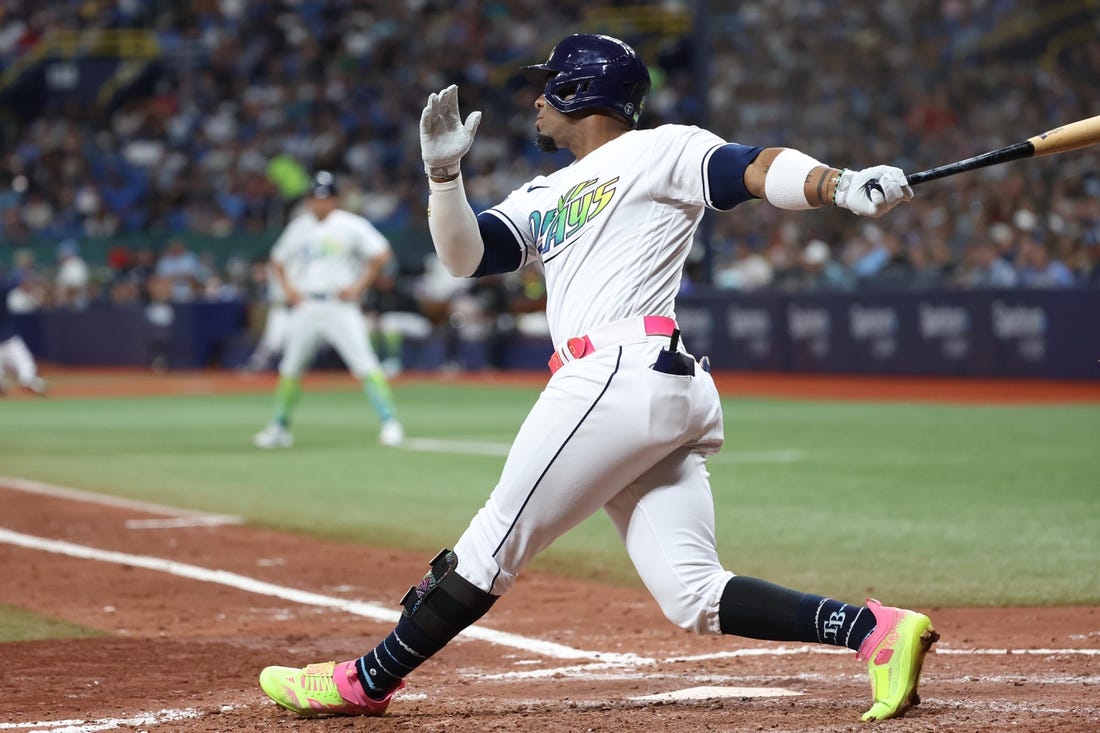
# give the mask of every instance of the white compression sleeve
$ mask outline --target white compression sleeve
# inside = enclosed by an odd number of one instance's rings
[[[444,182],[429,181],[430,196],[429,201],[429,228],[436,251],[445,268],[455,277],[469,277],[476,271],[484,254],[484,243],[481,237],[476,217],[466,197],[461,174],[455,180]]]
[[[790,210],[799,210],[817,208],[809,203],[805,193],[806,181],[812,169],[826,165],[799,151],[787,148],[778,154],[768,170],[765,180],[765,197],[770,203],[778,208]]]

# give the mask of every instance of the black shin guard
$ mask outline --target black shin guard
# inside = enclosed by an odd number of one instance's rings
[[[474,623],[488,611],[498,598],[478,588],[455,572],[458,562],[457,556],[451,550],[442,550],[432,561],[430,570],[417,586],[411,587],[401,602],[404,608],[403,616],[421,631],[423,635],[442,646],[468,626]]]

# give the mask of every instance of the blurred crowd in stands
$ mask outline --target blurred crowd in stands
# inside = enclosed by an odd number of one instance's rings
[[[457,82],[463,111],[484,110],[476,144],[464,163],[468,193],[477,210],[491,205],[538,172],[560,166],[563,160],[537,151],[533,142],[533,89],[522,82],[517,67],[540,60],[566,32],[605,30],[632,42],[649,62],[655,85],[642,126],[673,122],[700,124],[735,142],[797,147],[832,165],[855,167],[888,162],[912,172],[985,152],[1068,121],[1099,114],[1100,18],[1093,2],[1048,4],[1011,0],[881,0],[877,2],[709,2],[705,37],[691,36],[695,3],[679,0],[651,4],[528,0],[368,3],[345,0],[198,0],[194,2],[58,0],[48,3],[0,1],[0,71],[9,80],[58,29],[114,28],[152,32],[159,45],[158,74],[146,89],[104,109],[66,104],[63,95],[7,131],[0,153],[0,265],[20,282],[13,308],[78,307],[90,300],[262,298],[251,255],[191,251],[178,235],[188,232],[219,237],[279,231],[315,169],[332,169],[346,181],[343,205],[368,217],[384,231],[421,231],[427,240],[417,122],[427,93]],[[787,291],[1002,287],[1100,287],[1100,152],[1085,150],[1050,158],[1021,161],[926,183],[913,202],[874,222],[834,209],[790,213],[753,201],[727,214],[709,213],[684,286]],[[432,311],[433,289],[470,298],[470,285],[446,283],[398,250],[403,269],[395,278],[422,310]],[[110,248],[106,263],[81,260],[81,241],[128,235],[147,237],[148,246]],[[505,293],[526,293],[536,287],[527,273],[503,280]],[[51,242],[50,259],[31,245]]]

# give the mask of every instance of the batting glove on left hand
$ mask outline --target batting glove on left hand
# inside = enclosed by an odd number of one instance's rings
[[[453,178],[459,174],[459,162],[471,147],[482,113],[478,111],[472,112],[463,125],[459,111],[457,98],[458,92],[455,84],[437,93],[431,94],[423,111],[420,122],[420,138],[425,171],[430,176],[436,178]]]
[[[910,201],[913,197],[913,193],[902,170],[893,166],[879,165],[858,171],[844,170],[837,185],[835,200],[836,205],[850,210],[857,214],[876,218],[881,216],[903,201]]]

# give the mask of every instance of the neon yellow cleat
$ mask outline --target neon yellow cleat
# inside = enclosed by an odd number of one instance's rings
[[[865,721],[881,720],[903,715],[906,710],[920,702],[917,689],[925,653],[939,637],[928,616],[912,611],[884,606],[876,600],[867,598],[867,606],[876,618],[876,628],[860,647],[857,657],[860,661],[867,661],[874,701],[871,707],[861,718]]]
[[[259,677],[260,686],[269,697],[282,707],[304,716],[345,715],[380,716],[385,712],[394,693],[404,686],[404,680],[380,702],[365,696],[356,676],[354,662],[331,662],[311,664],[304,668],[269,666],[262,671]],[[343,675],[344,679],[338,681],[337,674]]]

